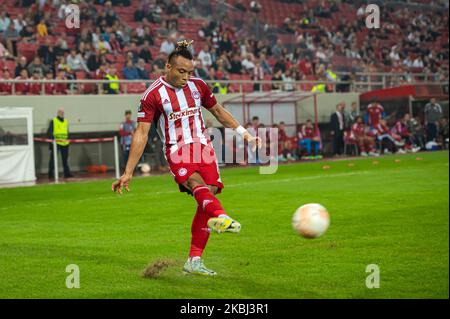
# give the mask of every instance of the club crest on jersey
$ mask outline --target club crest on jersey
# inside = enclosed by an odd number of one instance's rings
[[[178,171],[178,175],[181,176],[185,176],[187,173],[187,169],[185,168],[180,168]]]
[[[179,119],[196,115],[200,112],[200,108],[196,107],[198,108],[189,108],[185,110],[176,112],[171,112],[168,117],[168,118],[170,121],[174,121]]]
[[[197,91],[192,91],[192,93],[191,93],[193,98],[196,99],[200,99],[200,93]]]
[[[162,104],[168,104],[171,102],[167,99],[165,99]]]

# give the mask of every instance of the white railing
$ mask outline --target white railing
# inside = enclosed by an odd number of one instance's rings
[[[253,85],[257,91],[268,92],[273,90],[272,85],[280,87],[282,91],[294,91],[309,92],[312,87],[318,84],[326,84],[329,92],[339,92],[343,84],[349,87],[344,91],[359,92],[365,92],[373,90],[412,84],[444,87],[448,87],[448,81],[415,81],[404,81],[403,75],[395,74],[388,75],[384,73],[376,74],[356,73],[357,78],[361,76],[366,77],[363,81],[359,80],[355,81],[293,81],[289,82],[281,81],[264,81],[242,80],[221,80],[205,81],[212,86],[216,83],[229,86],[228,93],[239,93],[253,91]],[[20,83],[26,83],[30,85],[36,84],[40,84],[40,94],[45,96],[45,88],[46,84],[66,84],[67,89],[65,94],[107,94],[104,89],[104,85],[112,83],[114,81],[104,80],[94,80],[90,79],[76,80],[8,80],[0,79],[0,83],[7,83],[12,84],[12,95],[16,95],[17,92],[16,85]],[[129,84],[143,84],[147,87],[156,80],[120,80],[115,82],[119,84],[121,94],[128,94],[130,90]],[[142,88],[141,90],[136,91],[136,89],[131,92],[137,94],[146,90]],[[90,92],[86,93],[86,85],[91,85]],[[0,95],[5,95],[4,93],[0,92]]]

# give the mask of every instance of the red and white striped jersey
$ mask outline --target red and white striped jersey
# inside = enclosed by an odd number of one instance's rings
[[[202,79],[191,77],[183,88],[178,88],[174,87],[165,81],[164,77],[160,77],[146,90],[141,99],[137,119],[138,122],[156,122],[158,126],[158,132],[166,149],[170,149],[171,153],[183,145],[198,142],[207,145],[209,140],[204,133],[205,129],[204,122],[201,110],[202,106],[208,109],[216,105],[217,101],[207,84]]]

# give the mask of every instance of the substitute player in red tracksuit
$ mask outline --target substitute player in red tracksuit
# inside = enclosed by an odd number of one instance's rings
[[[366,131],[366,127],[361,116],[356,117],[356,123],[352,124],[351,131],[358,145],[360,152],[361,156],[378,156],[379,154],[375,152],[375,141],[373,137],[367,135]]]
[[[395,139],[392,135],[391,131],[388,126],[386,120],[382,119],[376,127],[375,126],[376,132],[376,138],[380,141],[381,145],[381,153],[385,155],[386,151],[393,153],[397,153],[402,154],[406,152],[401,148],[398,148],[404,145],[405,144]]]
[[[380,120],[384,118],[385,113],[383,107],[379,102],[375,101],[375,102],[368,105],[367,112],[368,117],[367,121],[370,128],[374,128],[379,124]]]
[[[406,151],[415,152],[419,151],[421,148],[414,145],[412,139],[412,134],[410,131],[410,127],[409,127],[411,120],[411,115],[407,112],[403,117],[403,118],[396,122],[396,123],[392,129],[391,128],[391,132],[395,138],[396,135],[400,141],[401,140],[405,144],[404,148]]]
[[[211,141],[204,134],[205,129],[201,110],[202,106],[211,112],[225,128],[232,128],[255,148],[261,146],[261,140],[248,133],[230,113],[217,102],[215,97],[205,82],[201,79],[192,77],[194,70],[193,56],[189,50],[189,43],[183,40],[169,56],[166,66],[166,76],[158,79],[150,86],[141,98],[137,121],[138,125],[133,137],[129,157],[124,174],[112,186],[112,190],[121,194],[123,186],[127,191],[133,174],[134,169],[140,158],[146,145],[149,131],[152,122],[158,123],[161,138],[165,146],[165,154],[174,178],[182,192],[187,192],[193,195],[198,205],[191,229],[192,237],[189,257],[182,270],[187,273],[202,275],[215,275],[217,273],[205,267],[201,258],[209,237],[209,231],[238,233],[241,227],[239,223],[228,216],[221,204],[215,195],[220,192],[223,187]]]

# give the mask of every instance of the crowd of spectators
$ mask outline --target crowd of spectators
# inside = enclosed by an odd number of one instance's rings
[[[288,45],[280,39],[272,43],[267,37],[259,40],[240,34],[226,18],[221,22],[205,19],[198,32],[202,47],[193,46],[197,54],[195,75],[212,80],[229,78],[235,75],[245,75],[254,80],[270,79],[284,82],[272,84],[271,89],[289,91],[294,89],[292,81],[306,79],[310,76],[331,81],[336,79],[332,62],[334,56],[345,56],[353,61],[351,68],[345,71],[382,71],[403,72],[416,68],[440,75],[433,80],[446,80],[448,76],[448,34],[443,29],[448,23],[448,13],[437,14],[436,9],[430,9],[419,13],[407,6],[395,12],[383,10],[381,18],[385,26],[376,32],[367,32],[364,23],[364,6],[354,7],[358,19],[343,19],[336,23],[323,23],[324,19],[331,19],[342,10],[337,1],[320,1],[313,9],[305,10],[300,17],[287,17],[281,26],[267,26],[282,34],[292,34],[293,45]],[[65,0],[41,1],[21,0],[16,3],[23,10],[11,17],[4,3],[0,8],[0,61],[14,61],[13,71],[3,63],[2,79],[73,79],[82,74],[95,79],[120,78],[135,80],[146,79],[163,72],[166,56],[174,49],[176,41],[183,36],[179,31],[178,19],[190,16],[193,8],[185,1],[141,0],[133,14],[137,27],[132,29],[120,19],[117,9],[130,6],[130,0],[94,1],[75,1],[81,8],[81,31],[72,35],[56,27],[65,19],[70,2]],[[257,18],[265,7],[257,1],[246,2],[238,0],[233,3],[235,10],[254,13]],[[39,43],[34,56],[28,57],[18,54],[18,43]],[[38,93],[38,86],[24,84],[16,86],[16,94]],[[48,85],[44,87],[47,94],[65,92],[64,85]],[[213,89],[217,92],[226,92],[227,88],[218,83]],[[361,45],[356,41],[360,32],[367,33]],[[393,35],[397,40],[390,48],[385,44]],[[11,85],[1,84],[3,93],[11,91]],[[104,91],[117,94],[117,90],[107,85]],[[302,3],[302,1],[281,0],[279,2]],[[345,79],[354,80],[354,72]],[[117,60],[124,67],[117,70]],[[446,35],[447,39],[443,43],[441,37]],[[254,89],[260,88],[255,84]]]
[[[364,6],[358,7],[349,3],[355,14],[350,17],[342,12],[341,1],[318,1],[314,8],[303,10],[300,16],[287,16],[281,26],[263,20],[264,5],[257,1],[236,0],[232,5],[233,9],[242,12],[251,12],[254,19],[259,19],[267,32],[279,35],[278,39],[263,37],[259,39],[240,32],[226,16],[220,21],[205,18],[203,25],[198,28],[197,40],[193,48],[196,54],[196,75],[212,81],[238,78],[261,80],[282,80],[284,84],[273,84],[271,90],[294,90],[294,80],[351,81],[357,80],[355,72],[376,72],[382,71],[406,74],[399,78],[405,82],[414,80],[413,71],[430,74],[429,80],[438,81],[448,80],[448,11],[430,7],[420,12],[406,6],[394,12],[381,10],[382,28],[371,32],[366,27]],[[22,8],[16,15],[9,14],[5,4],[0,4],[0,52],[1,78],[68,79],[84,78],[101,79],[112,79],[107,74],[114,73],[113,79],[146,80],[163,72],[166,57],[174,48],[176,41],[185,36],[180,30],[179,19],[194,16],[196,8],[194,0],[139,0],[139,7],[130,7],[131,0],[81,0],[77,1],[59,0],[17,0],[16,5]],[[73,34],[61,27],[70,11],[69,5],[73,2],[79,5],[81,12],[81,29]],[[121,17],[119,8],[133,10],[134,24],[131,28]],[[36,45],[36,51],[26,56],[20,54],[19,45],[24,43]],[[335,57],[344,57],[352,63],[344,69],[332,64]],[[15,93],[20,94],[32,93],[29,85],[22,85]],[[231,88],[218,82],[216,91],[224,93]],[[336,71],[350,71],[343,79],[336,76]],[[121,91],[107,86],[103,89],[108,93],[117,93]],[[336,88],[342,91],[350,90],[350,85],[341,85]],[[302,89],[327,90],[327,85]],[[5,94],[10,94],[8,85],[0,90]],[[303,1],[278,0],[303,5]],[[291,35],[288,42],[281,39],[287,35]],[[14,63],[15,69],[10,69],[8,61]],[[225,1],[218,1],[216,5],[224,5]],[[257,90],[261,88],[256,83],[253,88]]]

